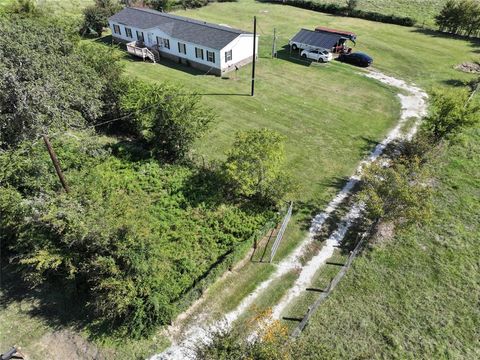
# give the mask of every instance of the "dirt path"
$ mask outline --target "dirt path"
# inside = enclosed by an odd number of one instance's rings
[[[322,248],[304,267],[301,263],[301,258],[322,228],[325,222],[331,215],[351,194],[352,190],[360,180],[364,167],[377,159],[383,152],[389,143],[402,136],[402,130],[407,120],[415,119],[414,124],[405,136],[410,139],[416,131],[419,121],[425,116],[427,111],[426,94],[422,89],[376,71],[369,71],[366,76],[402,90],[403,94],[398,94],[402,106],[400,118],[395,128],[391,130],[383,141],[379,143],[365,160],[361,161],[354,174],[335,197],[328,205],[325,210],[314,217],[307,236],[291,254],[279,263],[275,271],[269,279],[259,284],[255,290],[246,297],[242,301],[236,309],[226,314],[222,321],[212,325],[207,329],[199,325],[192,325],[184,335],[182,341],[173,345],[164,352],[153,356],[150,360],[167,360],[194,359],[193,348],[198,341],[207,341],[209,332],[215,329],[231,327],[234,321],[238,319],[241,314],[250,307],[261,293],[275,280],[293,270],[301,268],[300,274],[294,284],[280,301],[273,309],[273,318],[279,318],[282,312],[311,282],[316,272],[333,254],[335,247],[339,245],[353,222],[360,214],[359,206],[353,205],[341,220],[336,229],[330,236]]]

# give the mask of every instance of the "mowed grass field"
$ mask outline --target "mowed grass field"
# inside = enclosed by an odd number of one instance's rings
[[[408,227],[398,232],[393,239],[380,239],[360,257],[356,259],[346,276],[325,303],[319,308],[296,345],[298,358],[363,359],[476,359],[480,357],[479,331],[480,321],[479,295],[480,291],[479,261],[480,257],[480,130],[471,129],[454,141],[452,146],[442,148],[437,157],[431,164],[435,178],[434,184],[434,208],[432,220],[428,223]],[[317,354],[313,358],[307,354]]]
[[[149,81],[171,81],[185,85],[187,91],[196,91],[205,95],[204,102],[212,106],[219,116],[218,122],[198,145],[197,152],[208,158],[221,158],[233,141],[235,131],[258,127],[269,127],[279,131],[287,136],[288,160],[300,186],[294,199],[304,201],[320,197],[327,200],[337,188],[336,181],[350,175],[356,162],[381,138],[393,122],[399,107],[393,91],[358,75],[362,70],[334,62],[323,66],[310,65],[290,59],[288,51],[282,49],[301,27],[312,28],[318,24],[354,31],[359,35],[356,50],[369,52],[375,59],[375,67],[382,71],[419,84],[427,89],[432,86],[470,79],[469,75],[453,70],[456,64],[477,58],[480,44],[427,34],[415,29],[348,18],[340,18],[286,6],[260,3],[248,0],[233,3],[214,3],[197,10],[177,11],[178,14],[252,31],[252,18],[257,15],[260,38],[260,55],[256,77],[256,97],[246,97],[250,90],[250,67],[245,67],[228,79],[209,76],[169,62],[159,65],[133,60],[128,61],[126,70],[131,77]],[[270,59],[274,27],[278,36],[279,59]],[[334,181],[336,186],[329,186]]]
[[[350,18],[340,18],[287,6],[259,3],[249,0],[241,0],[235,3],[214,3],[197,10],[178,11],[177,14],[244,29],[251,30],[253,16],[257,17],[260,40],[260,57],[257,68],[255,98],[246,97],[250,89],[250,67],[245,68],[225,79],[205,75],[185,67],[166,62],[159,66],[130,59],[127,63],[127,72],[134,78],[140,78],[146,81],[171,81],[184,84],[185,88],[205,94],[204,99],[219,115],[218,121],[209,134],[199,142],[196,151],[207,158],[221,158],[232,142],[236,131],[263,126],[278,130],[286,136],[289,166],[299,185],[298,191],[292,195],[297,212],[288,229],[275,261],[279,261],[303,238],[312,210],[320,210],[339,188],[345,177],[350,175],[358,162],[386,132],[398,115],[398,103],[394,90],[366,80],[361,74],[363,70],[335,62],[325,65],[301,63],[282,48],[301,27],[310,28],[321,25],[354,31],[360,36],[356,51],[366,51],[375,58],[375,68],[429,89],[434,86],[447,86],[472,79],[471,75],[460,73],[453,68],[456,64],[478,58],[479,43],[445,37],[415,29]],[[274,268],[267,264],[252,263],[223,279],[207,291],[203,307],[218,316],[235,308],[244,297],[271,274]],[[274,285],[255,303],[262,308],[272,306],[296,278],[290,274]],[[274,27],[278,35],[277,47],[280,51],[278,59],[270,59]],[[384,123],[378,121],[383,115]]]
[[[434,18],[440,11],[447,0],[358,0],[357,10],[371,11],[387,15],[405,16],[410,17],[416,20],[418,25],[434,26]],[[346,5],[346,0],[314,0],[314,2],[323,3],[332,3],[342,5]]]

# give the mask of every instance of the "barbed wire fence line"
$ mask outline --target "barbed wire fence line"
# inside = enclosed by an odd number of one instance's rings
[[[293,206],[293,202],[290,202],[290,204],[287,210],[287,212],[284,218],[280,229],[277,235],[271,250],[269,261],[269,263],[271,263],[274,257],[283,238],[286,229],[289,222],[291,218]]]
[[[362,233],[360,239],[357,243],[353,251],[351,251],[349,256],[347,260],[342,267],[342,268],[330,282],[326,289],[322,291],[319,296],[311,306],[309,306],[307,311],[300,322],[291,334],[291,338],[297,338],[302,332],[308,324],[309,320],[314,314],[317,310],[320,305],[327,299],[330,294],[346,274],[355,258],[360,252],[364,245],[366,241],[372,233],[376,226],[378,222],[374,222],[366,231]]]

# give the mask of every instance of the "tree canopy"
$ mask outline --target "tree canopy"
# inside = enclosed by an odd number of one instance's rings
[[[474,36],[478,36],[480,31],[480,4],[474,0],[448,0],[440,12],[436,17],[436,23],[440,30],[459,35]]]
[[[227,180],[231,185],[233,190],[237,195],[247,197],[253,197],[264,201],[276,203],[289,191],[289,177],[285,167],[285,151],[284,144],[285,138],[277,132],[267,129],[260,129],[241,132],[237,133],[235,141],[231,149],[227,154],[227,159],[224,165]]]
[[[148,143],[152,151],[157,157],[170,161],[176,161],[184,158],[196,140],[203,135],[215,117],[213,111],[202,104],[200,96],[195,94],[190,94],[183,88],[166,83],[151,85],[135,81],[130,85],[130,89],[121,99],[122,109],[128,113],[133,113],[133,122],[139,136]]]
[[[102,91],[105,83],[75,50],[76,46],[75,39],[62,28],[55,25],[47,25],[32,19],[23,19],[13,16],[8,19],[3,16],[0,26],[1,37],[0,42],[0,100],[0,148],[14,146],[23,140],[34,139],[40,134],[50,131],[63,130],[73,127],[80,127],[102,116]]]

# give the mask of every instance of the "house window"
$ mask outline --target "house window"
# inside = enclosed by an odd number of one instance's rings
[[[204,58],[204,54],[203,49],[197,48],[195,48],[196,59],[197,58],[199,58],[203,60]]]
[[[126,36],[130,38],[134,37],[132,36],[132,32],[130,28],[125,27]]]
[[[186,53],[186,44],[178,42],[178,49],[179,53],[187,54]]]
[[[207,51],[207,61],[215,63],[215,53],[213,52]]]
[[[113,26],[114,33],[120,35],[121,35],[121,33],[120,26],[115,24]]]
[[[232,59],[232,50],[228,50],[230,51],[226,51],[225,54],[225,62],[231,61]]]
[[[157,44],[159,47],[163,47],[162,46],[168,49],[170,49],[170,46],[169,39],[162,38],[157,36],[156,38],[157,42]]]
[[[137,30],[136,32],[137,40],[140,41],[144,42],[144,36],[143,32],[141,32]]]

